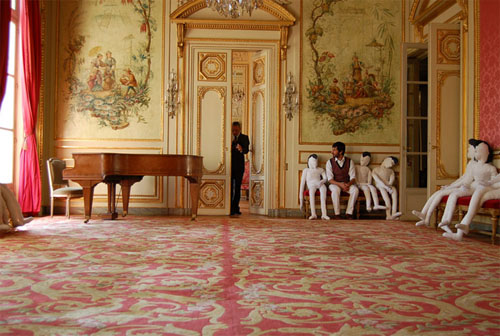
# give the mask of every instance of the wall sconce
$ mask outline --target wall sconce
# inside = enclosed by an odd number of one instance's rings
[[[290,72],[287,77],[287,82],[282,103],[285,114],[290,122],[293,117],[293,115],[297,109],[299,104],[299,101],[295,85],[292,81],[292,75]]]
[[[174,118],[176,114],[177,110],[177,107],[179,103],[178,96],[178,87],[177,78],[175,73],[172,69],[169,75],[169,85],[168,85],[166,93],[167,93],[167,97],[165,101],[166,107],[167,105],[168,116],[172,118]]]

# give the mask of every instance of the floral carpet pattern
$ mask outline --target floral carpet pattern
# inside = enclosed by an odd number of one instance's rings
[[[437,231],[415,227],[412,223],[393,221],[311,221],[295,219],[201,217],[195,222],[175,217],[132,217],[115,221],[94,220],[85,225],[80,217],[69,220],[61,218],[38,218],[15,233],[0,237],[0,335],[375,335],[500,335],[500,249],[485,242],[468,238],[461,242],[446,240]]]

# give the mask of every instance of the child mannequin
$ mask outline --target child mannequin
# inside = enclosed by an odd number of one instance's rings
[[[392,168],[394,166],[398,163],[398,158],[391,156],[385,158],[381,165],[373,170],[372,174],[375,181],[376,186],[380,191],[385,202],[386,206],[386,219],[395,219],[399,218],[402,214],[401,212],[397,212],[398,195],[397,190],[393,185],[395,181],[395,174]],[[392,203],[389,197],[390,193],[392,197]]]
[[[324,169],[318,167],[318,156],[315,154],[311,154],[308,159],[308,167],[303,170],[300,187],[300,192],[299,196],[300,202],[300,209],[303,210],[303,199],[304,189],[306,184],[309,191],[310,199],[311,216],[308,218],[312,220],[317,218],[315,206],[315,196],[316,190],[320,189],[321,208],[322,214],[321,218],[325,220],[331,219],[327,215],[326,204],[327,194],[327,190],[325,184],[327,180],[326,174]]]
[[[374,208],[372,209],[376,210],[385,210],[387,207],[379,205],[379,200],[376,187],[372,185],[372,172],[368,166],[370,162],[371,158],[371,154],[368,152],[363,152],[360,157],[360,164],[355,166],[356,172],[356,181],[358,186],[363,192],[365,196],[366,202],[366,208],[368,212],[372,211],[371,202],[373,197]]]

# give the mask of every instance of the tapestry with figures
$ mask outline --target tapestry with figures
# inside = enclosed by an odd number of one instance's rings
[[[333,141],[342,141],[350,143],[399,144],[400,134],[400,56],[401,30],[401,1],[388,0],[368,1],[340,0],[316,0],[302,2],[302,75],[301,143],[329,143]]]
[[[121,139],[160,140],[162,132],[162,48],[162,18],[163,8],[162,1],[154,0],[98,0],[94,1],[60,1],[59,8],[57,82],[57,105],[56,130],[58,138],[67,139]]]

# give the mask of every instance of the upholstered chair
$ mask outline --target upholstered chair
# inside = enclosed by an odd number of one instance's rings
[[[47,160],[47,168],[49,180],[50,196],[50,214],[52,218],[53,216],[54,198],[66,198],[66,214],[67,218],[70,218],[70,200],[73,198],[79,198],[83,197],[83,189],[80,187],[70,187],[68,181],[63,179],[63,171],[66,167],[65,161],[55,158],[51,158]]]

